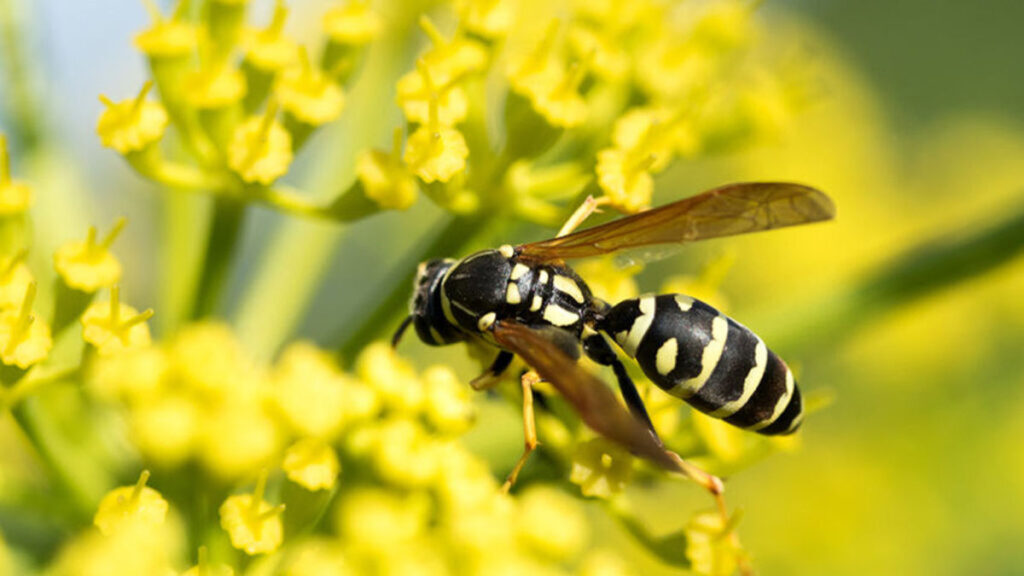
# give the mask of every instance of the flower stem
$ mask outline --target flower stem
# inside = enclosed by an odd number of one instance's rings
[[[208,236],[205,258],[199,279],[198,289],[194,296],[192,318],[200,318],[209,316],[217,312],[225,286],[227,285],[241,235],[246,212],[244,203],[233,198],[217,197],[214,201],[214,210]]]

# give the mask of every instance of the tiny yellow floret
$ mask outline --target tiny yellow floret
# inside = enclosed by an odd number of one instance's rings
[[[333,121],[341,114],[345,99],[341,88],[337,85],[319,69],[312,66],[305,49],[301,49],[298,65],[284,71],[279,77],[275,87],[275,92],[283,110],[302,123],[312,126],[318,126]]]
[[[158,492],[146,485],[150,476],[149,470],[143,470],[136,485],[117,488],[108,493],[102,500],[94,517],[94,523],[105,536],[122,529],[146,528],[163,524],[168,511],[168,504]]]
[[[0,261],[0,309],[16,308],[20,305],[28,285],[35,280],[25,261],[29,251],[22,250],[8,259]]]
[[[292,140],[290,134],[276,119],[277,105],[273,104],[268,106],[263,116],[250,118],[236,128],[228,149],[228,165],[244,182],[268,185],[286,173],[292,160]]]
[[[0,133],[0,216],[19,214],[24,212],[30,208],[33,200],[32,189],[25,183],[11,179],[10,159],[6,136]]]
[[[24,369],[45,359],[52,347],[52,340],[49,326],[33,312],[32,308],[36,294],[36,284],[33,280],[27,287],[20,308],[0,311],[0,359],[7,365],[14,365]]]
[[[95,302],[85,311],[81,319],[83,327],[83,340],[94,346],[101,355],[110,355],[128,350],[143,348],[152,343],[147,321],[154,313],[151,308],[140,313],[134,308],[120,302],[119,287],[116,285],[111,288],[110,303]]]
[[[286,451],[282,467],[290,480],[311,491],[326,490],[334,487],[340,470],[340,464],[337,456],[331,447],[323,442],[315,439],[304,439],[294,444]]]
[[[246,60],[255,67],[266,72],[275,72],[281,70],[296,61],[299,53],[299,47],[294,41],[283,34],[283,29],[288,13],[288,9],[283,0],[277,0],[272,21],[264,30],[250,30],[244,40]]]
[[[405,210],[416,201],[418,187],[414,177],[402,162],[402,130],[399,128],[394,131],[392,151],[388,152],[376,149],[363,151],[356,159],[356,173],[367,197],[376,202],[384,209]]]
[[[245,494],[230,496],[222,505],[219,510],[222,528],[228,533],[232,545],[250,555],[263,554],[273,552],[280,546],[283,539],[283,524],[281,518],[285,505],[273,506],[263,499],[268,474],[264,471],[260,476],[253,494]]]
[[[152,87],[152,82],[147,82],[135,99],[115,103],[104,96],[99,97],[106,108],[98,120],[96,129],[103,145],[114,149],[123,155],[143,150],[163,137],[168,124],[168,115],[161,104],[146,100],[146,96]]]
[[[146,5],[150,10],[153,23],[151,28],[135,36],[135,44],[145,55],[156,58],[171,58],[191,55],[195,49],[199,36],[198,28],[183,18],[179,17],[180,11],[170,20],[165,19],[152,2],[146,1]],[[184,4],[190,0],[180,0]]]
[[[596,171],[599,184],[612,206],[624,212],[631,213],[636,212],[649,206],[653,195],[653,178],[648,170],[658,159],[653,156],[642,156],[638,158],[629,152],[614,148],[610,148],[598,152]]]
[[[95,227],[90,227],[86,241],[71,241],[61,246],[54,254],[55,269],[68,287],[88,293],[92,293],[103,287],[110,286],[118,282],[122,273],[121,265],[109,249],[127,222],[122,218],[117,221],[111,231],[100,242],[96,242],[97,232]]]
[[[273,374],[274,397],[278,408],[291,428],[301,435],[329,439],[338,434],[345,423],[347,410],[352,399],[349,393],[351,386],[349,377],[342,373],[329,355],[308,342],[298,342],[288,346],[283,352]]]
[[[429,118],[428,123],[419,127],[408,139],[403,157],[404,163],[426,183],[437,182],[447,182],[457,174],[465,170],[469,149],[464,137],[457,129],[442,126],[439,120],[438,101],[436,96],[431,98],[429,106]]]
[[[378,35],[383,26],[383,22],[380,16],[371,9],[368,2],[364,0],[354,0],[342,6],[335,7],[326,13],[323,20],[324,29],[331,41],[341,45],[358,46],[368,43]]]
[[[633,467],[633,458],[627,451],[602,438],[596,438],[578,446],[573,458],[570,482],[579,485],[584,496],[607,498],[621,491],[631,478]]]
[[[504,36],[515,22],[515,11],[516,3],[512,0],[456,0],[455,9],[459,16],[461,24],[468,30],[484,38],[497,39]]]

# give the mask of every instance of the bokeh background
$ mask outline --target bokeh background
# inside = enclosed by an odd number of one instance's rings
[[[723,256],[733,262],[718,290],[728,313],[756,330],[797,368],[804,389],[827,405],[811,415],[795,448],[759,463],[730,483],[731,503],[747,511],[740,531],[762,574],[1010,575],[1024,573],[1024,310],[1024,81],[1019,23],[1024,21],[1024,4],[1013,2],[766,0],[759,10],[769,35],[814,73],[815,98],[776,138],[745,152],[677,165],[657,179],[658,203],[726,182],[753,179],[797,180],[833,194],[840,210],[837,222],[798,230],[712,242],[648,266],[638,278],[642,289],[655,290],[671,274],[695,274]],[[65,206],[60,220],[37,224],[54,228],[53,242],[76,236],[92,221],[106,225],[122,214],[132,222],[120,243],[128,300],[157,308],[156,326],[175,315],[175,278],[161,277],[161,204],[154,188],[135,174],[94,136],[100,93],[128,98],[145,78],[144,61],[131,48],[131,37],[149,21],[141,4],[126,0],[34,0],[23,16],[34,101],[13,103],[11,87],[0,85],[0,130],[12,131],[19,104],[39,114],[15,152],[46,148],[31,171],[56,193],[37,201]],[[350,227],[296,221],[260,210],[246,232],[241,267],[231,280],[228,314],[252,353],[269,358],[283,340],[306,336],[329,348],[347,342],[369,308],[402,277],[404,246],[426,240],[444,216],[424,198],[407,213],[382,215]],[[336,162],[367,143],[387,143],[389,132],[359,130],[399,118],[391,96],[365,92],[351,95],[341,127],[324,135],[296,171],[310,188],[351,177],[352,166]],[[520,433],[515,412],[504,407],[489,410],[470,438],[497,460],[515,458]],[[639,492],[655,528],[677,524],[672,509],[689,510],[703,495],[675,484]],[[451,362],[468,379],[474,370],[461,350],[428,351],[411,342],[402,351],[410,357]],[[497,230],[480,244],[532,240],[551,233],[537,226]],[[326,2],[293,2],[293,28],[310,25]],[[637,573],[670,572],[636,548]],[[605,538],[628,547],[630,540],[608,525]],[[180,242],[202,235],[198,230],[181,233]],[[309,300],[304,309],[288,309],[289,302]],[[309,299],[290,299],[297,290],[310,292]]]

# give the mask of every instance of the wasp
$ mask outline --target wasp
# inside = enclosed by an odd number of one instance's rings
[[[584,204],[557,237],[548,240],[481,251],[461,259],[436,259],[419,264],[408,316],[392,338],[395,346],[410,323],[424,344],[439,346],[475,340],[498,349],[493,364],[471,383],[477,390],[492,386],[518,355],[533,370],[522,377],[525,451],[504,484],[507,491],[538,442],[533,421],[532,386],[541,378],[551,384],[576,410],[584,422],[596,432],[667,469],[683,473],[717,495],[722,494],[722,481],[689,463],[665,447],[654,428],[636,388],[612,344],[635,361],[654,384],[706,414],[742,428],[766,435],[793,434],[804,416],[801,395],[790,369],[754,332],[705,303],[682,294],[647,295],[612,304],[593,296],[586,283],[565,261],[664,244],[676,244],[828,220],[835,216],[834,204],[824,193],[801,184],[768,182],[732,184],[584,230],[571,232],[594,208]],[[609,387],[577,363],[581,353],[613,371],[628,413]]]

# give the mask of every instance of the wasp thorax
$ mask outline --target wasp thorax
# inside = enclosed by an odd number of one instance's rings
[[[481,319],[490,314],[500,312],[506,305],[506,292],[512,266],[508,257],[497,250],[486,250],[472,255],[458,262],[443,281],[443,298],[447,299],[449,317],[465,330],[475,332],[484,329],[485,323],[481,324]]]
[[[414,294],[410,305],[412,322],[419,339],[430,345],[445,345],[463,340],[464,336],[445,316],[442,303],[442,279],[455,263],[453,259],[438,259],[421,263],[414,283]]]

